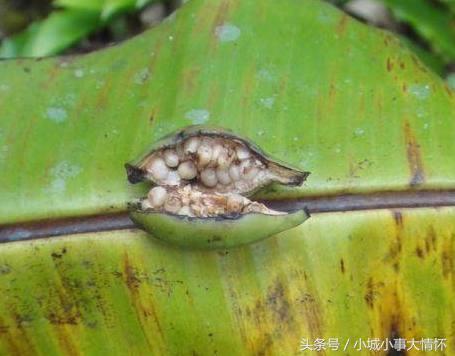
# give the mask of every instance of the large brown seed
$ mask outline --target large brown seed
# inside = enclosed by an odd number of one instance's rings
[[[240,167],[237,165],[231,165],[229,168],[229,174],[231,178],[233,181],[237,181],[240,180]]]
[[[180,164],[178,168],[178,172],[181,178],[184,179],[189,180],[195,178],[197,174],[197,169],[195,165],[192,161],[185,161]]]
[[[179,161],[181,161],[185,160],[186,156],[186,155],[184,151],[184,144],[182,143],[180,143],[176,145],[175,148],[176,153],[179,159]]]
[[[174,214],[178,213],[182,205],[181,206],[181,202],[179,198],[175,196],[169,196],[166,200],[164,204],[164,209],[169,212]]]
[[[231,178],[229,174],[228,170],[222,168],[218,168],[216,171],[216,175],[219,182],[224,185],[227,185],[231,183]]]
[[[160,186],[158,186],[151,189],[148,194],[148,200],[151,206],[151,207],[156,208],[161,207],[165,202],[167,197],[167,193],[166,189]]]
[[[191,137],[185,141],[183,147],[183,149],[184,153],[189,154],[196,153],[200,145],[201,141],[199,138],[195,137]]]
[[[221,155],[225,153],[225,148],[219,143],[215,143],[212,148],[212,154],[211,161],[208,166],[211,167],[216,167],[218,164],[218,160]]]
[[[242,161],[250,157],[250,152],[246,147],[242,146],[238,146],[237,148],[236,146],[236,154],[238,159]]]
[[[199,167],[203,167],[207,166],[210,162],[212,157],[212,150],[208,143],[204,142],[199,146],[199,147],[197,151],[197,156],[198,162],[197,162]]]
[[[225,149],[224,151],[220,153],[218,157],[217,162],[218,167],[224,169],[228,169],[229,166],[232,162],[234,158],[234,154],[229,149]]]
[[[176,152],[173,150],[172,150],[169,149],[164,151],[163,156],[165,162],[167,166],[173,168],[178,166],[179,162],[179,158]]]
[[[169,171],[168,175],[165,180],[165,183],[169,185],[176,185],[180,184],[181,178],[179,174],[176,170],[172,170],[170,171]]]
[[[249,160],[245,160],[240,163],[240,173],[242,178],[248,181],[251,180],[258,174],[259,170],[255,163],[255,161],[253,160],[247,159]]]
[[[169,172],[169,170],[166,165],[163,159],[162,159],[158,157],[154,157],[146,166],[146,170],[150,173],[151,173],[154,178],[158,180],[165,180]]]
[[[215,170],[211,168],[204,169],[201,173],[200,177],[203,184],[208,187],[215,187],[217,183],[217,178]]]

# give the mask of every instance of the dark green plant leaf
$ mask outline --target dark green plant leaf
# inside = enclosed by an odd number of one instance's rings
[[[153,0],[138,1],[134,0],[110,0],[88,1],[61,0],[56,2],[56,5],[62,5],[63,9],[52,12],[46,19],[33,23],[25,30],[3,41],[0,47],[0,58],[27,57],[40,57],[58,54],[88,35],[111,21],[119,14],[125,12],[144,6],[149,3],[153,2]]]
[[[438,55],[431,51],[425,49],[408,38],[401,35],[400,40],[408,46],[419,58],[427,67],[431,69],[436,73],[442,76],[444,74],[445,66],[445,62]]]
[[[455,15],[455,1],[453,0],[438,0],[441,2],[447,5],[452,13],[452,15]]]
[[[424,0],[405,1],[387,0],[383,0],[390,8],[398,19],[411,24],[416,31],[418,33],[429,42],[435,51],[440,53],[447,62],[455,60],[455,14],[451,11],[436,7],[430,1]]]
[[[0,56],[4,58],[13,57],[38,57],[56,54],[67,48],[89,34],[95,29],[99,27],[101,22],[97,12],[82,10],[64,10],[51,13],[48,18],[34,23],[25,31],[5,40],[0,47]]]
[[[101,12],[106,3],[111,0],[55,0],[54,3],[57,7],[58,6],[65,8],[88,10],[99,12]],[[130,3],[135,0],[126,0],[122,1]],[[118,0],[121,1],[123,0]]]
[[[96,11],[100,13],[102,20],[106,21],[110,19],[114,16],[121,12],[129,11],[140,8],[152,2],[154,0],[97,0],[93,1],[89,0],[57,0],[56,4],[70,9],[80,9]]]

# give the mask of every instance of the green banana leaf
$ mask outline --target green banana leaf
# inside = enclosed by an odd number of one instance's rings
[[[454,262],[455,218],[453,191],[455,187],[455,107],[452,91],[391,34],[363,25],[322,1],[192,0],[156,28],[115,47],[82,56],[11,60],[0,62],[0,222],[6,243],[0,245],[0,354],[175,355],[238,355],[298,354],[304,340],[338,338],[341,351],[324,350],[328,353],[366,354],[372,351],[354,349],[355,340],[371,338],[441,338],[446,340],[448,355],[455,350]],[[66,219],[76,219],[80,225],[87,219],[122,216],[127,202],[146,193],[147,185],[130,186],[123,166],[157,138],[195,122],[223,126],[248,137],[277,158],[313,173],[301,188],[270,187],[256,197],[301,205],[329,202],[302,225],[259,243],[240,248],[208,252],[181,250],[158,242],[137,229],[94,228],[89,234],[63,234],[53,228]],[[41,237],[27,225],[36,220],[49,229]],[[361,202],[350,206],[351,197]],[[425,354],[412,349],[408,354]]]
[[[455,214],[452,208],[440,209],[427,208],[389,211],[345,212],[315,215],[300,227],[248,247],[215,252],[184,251],[151,241],[146,234],[135,231],[119,231],[10,243],[1,246],[0,265],[0,290],[2,297],[0,308],[0,355],[66,354],[109,355],[213,355],[289,355],[298,354],[302,339],[338,338],[342,350],[349,339],[348,354],[370,354],[355,351],[354,344],[358,339],[379,338],[447,338],[447,355],[455,345],[452,334],[455,306],[453,294],[453,260],[455,241]]]

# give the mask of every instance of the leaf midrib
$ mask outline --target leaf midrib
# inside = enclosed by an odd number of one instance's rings
[[[388,191],[365,194],[352,194],[319,196],[302,199],[276,200],[271,201],[263,200],[262,202],[275,209],[288,211],[306,208],[312,214],[347,212],[362,210],[417,208],[431,208],[455,206],[455,190],[425,190],[415,191]],[[60,218],[22,222],[12,224],[0,225],[0,243],[37,239],[94,232],[114,231],[135,228],[134,223],[129,219],[127,211],[114,213]]]

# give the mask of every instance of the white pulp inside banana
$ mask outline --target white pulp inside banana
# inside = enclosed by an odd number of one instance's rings
[[[252,191],[257,187],[274,180],[280,181],[280,177],[253,151],[243,142],[215,136],[194,136],[186,139],[173,146],[156,151],[144,161],[141,168],[146,172],[147,177],[153,180],[158,185],[151,189],[147,197],[142,200],[142,208],[182,215],[196,217],[213,217],[221,215],[231,215],[255,212],[273,215],[285,214],[267,208],[265,205],[252,201],[239,194]]]

